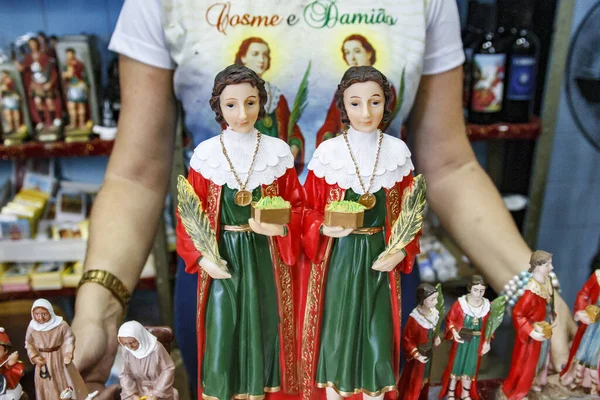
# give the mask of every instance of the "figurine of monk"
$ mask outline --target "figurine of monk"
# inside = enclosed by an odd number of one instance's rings
[[[144,396],[148,400],[178,400],[178,392],[173,387],[175,371],[175,365],[167,351],[161,343],[137,321],[130,321],[123,324],[118,331],[118,340],[123,348],[122,354],[123,364],[120,376],[120,383],[122,388],[121,397],[124,400],[128,399],[137,400]]]
[[[51,303],[44,299],[38,299],[33,304],[31,311],[32,319],[26,332],[25,345],[29,359],[35,366],[35,376],[34,380],[36,397],[37,400],[57,400],[64,389],[69,386],[77,388],[75,399],[84,399],[88,394],[82,379],[72,362],[75,346],[75,337],[71,329],[62,317],[56,316]]]

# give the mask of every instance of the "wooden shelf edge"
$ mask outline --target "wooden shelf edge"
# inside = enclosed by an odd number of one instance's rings
[[[76,288],[68,287],[55,290],[35,290],[19,292],[0,292],[0,302],[3,302],[17,300],[36,299],[41,298],[64,297],[71,297],[76,295]],[[135,290],[156,290],[156,281],[155,277],[149,277],[147,278],[141,278]]]
[[[529,123],[521,123],[517,124],[505,123],[498,123],[489,125],[467,124],[467,135],[471,141],[515,139],[526,140],[534,140],[539,137],[541,130],[541,120],[537,117],[534,116]]]
[[[17,160],[31,158],[73,157],[104,156],[110,155],[114,144],[114,140],[93,139],[85,142],[75,142],[71,143],[63,142],[53,142],[49,143],[37,142],[28,142],[20,145],[8,146],[0,146],[0,160]]]

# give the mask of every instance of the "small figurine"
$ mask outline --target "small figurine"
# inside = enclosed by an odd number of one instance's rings
[[[26,332],[25,345],[29,359],[35,366],[35,376],[34,380],[36,392],[36,399],[40,400],[51,399],[57,399],[64,389],[70,386],[75,388],[75,399],[85,399],[88,393],[84,382],[72,361],[75,347],[75,338],[69,325],[60,317],[55,315],[52,305],[46,299],[38,299],[33,304],[31,310],[32,319]]]
[[[394,391],[399,378],[401,336],[400,317],[401,309],[400,274],[411,272],[415,255],[419,253],[420,224],[425,203],[424,180],[413,179],[413,166],[408,148],[402,140],[385,134],[377,127],[389,117],[392,94],[388,79],[374,67],[350,67],[341,79],[335,98],[344,123],[351,126],[343,135],[322,143],[313,154],[305,186],[307,198],[303,232],[304,251],[313,264],[307,269],[308,287],[302,354],[303,400],[313,400],[324,387],[328,399],[337,399],[361,392],[364,398],[380,398],[386,392]],[[345,205],[359,202],[364,212],[361,227],[354,224],[331,226],[326,223],[333,204]],[[397,221],[406,222],[405,236],[397,235]],[[408,206],[405,201],[414,194],[421,197]]]
[[[27,133],[27,128],[22,113],[22,99],[17,89],[16,82],[7,70],[0,71],[0,96],[2,100],[2,129],[5,138],[19,137],[24,138]]]
[[[23,74],[25,87],[30,98],[30,108],[32,117],[35,123],[35,128],[40,139],[56,140],[62,128],[62,99],[59,86],[58,75],[56,64],[56,60],[47,53],[41,50],[40,40],[36,37],[30,37],[27,43],[30,49],[30,54],[26,54],[21,62],[15,61],[16,68]]]
[[[67,103],[67,108],[69,116],[69,123],[66,127],[67,133],[70,131],[85,131],[85,133],[91,133],[92,122],[89,117],[89,86],[87,82],[85,67],[84,63],[77,58],[75,49],[70,47],[65,50],[66,59],[62,75],[65,82]]]
[[[173,388],[175,372],[175,365],[169,354],[163,345],[137,321],[129,321],[120,326],[118,333],[118,340],[123,348],[122,353],[123,366],[120,376],[121,394],[121,399],[138,398],[174,400],[178,400],[178,391]]]
[[[350,67],[355,66],[373,66],[377,59],[377,51],[368,39],[361,34],[356,33],[348,36],[343,40],[341,48],[341,54],[346,65]],[[316,146],[318,147],[322,142],[337,136],[342,133],[344,127],[339,109],[336,105],[336,101],[334,96],[323,124],[316,134]],[[392,97],[390,107],[391,110],[397,110],[397,101],[396,90],[392,84],[390,84]],[[385,132],[393,120],[394,112],[386,121],[381,122],[380,129]]]
[[[262,134],[279,138],[287,142],[294,157],[297,172],[299,175],[304,167],[304,137],[296,122],[300,119],[307,96],[308,70],[301,84],[291,112],[284,94],[272,83],[265,81],[265,89],[267,93],[267,102],[265,106],[265,116],[257,121],[255,126]],[[246,66],[256,72],[261,79],[271,66],[271,51],[267,42],[258,37],[249,37],[242,41],[235,57],[235,64]]]
[[[4,329],[0,327],[0,400],[19,400],[23,394],[23,393],[20,383],[19,383],[24,374],[24,364],[18,360],[18,352],[16,351],[9,354],[9,351],[12,346],[10,339]]]
[[[591,393],[597,395],[599,386],[598,367],[600,360],[600,268],[591,276],[577,295],[574,308],[575,320],[579,322],[579,327],[573,342],[568,362],[561,374],[561,383],[571,389],[581,386],[591,388]],[[588,374],[591,380],[585,379]]]
[[[404,367],[398,388],[399,392],[398,400],[410,400],[427,399],[434,347],[438,346],[442,342],[438,335],[440,323],[443,318],[443,298],[440,290],[427,283],[423,283],[417,287],[417,307],[411,312],[402,337],[402,345],[407,361]]]
[[[294,160],[287,143],[280,139],[264,135],[254,128],[256,121],[264,115],[267,96],[263,81],[252,69],[239,65],[231,65],[216,75],[210,104],[216,115],[216,122],[228,125],[220,134],[199,144],[194,151],[187,180],[181,176],[178,186],[179,198],[177,236],[177,252],[185,261],[187,273],[198,274],[197,334],[198,338],[199,398],[261,398],[275,392],[297,393],[299,389],[297,374],[294,309],[294,282],[291,268],[302,247],[299,239],[303,200],[303,191],[294,168]],[[291,209],[289,223],[264,223],[251,217],[253,202],[257,202],[263,197],[279,197],[288,202]]]
[[[495,329],[499,326],[503,319],[505,304],[505,297],[500,297],[491,303],[484,296],[487,286],[482,277],[478,275],[474,275],[467,287],[468,294],[459,298],[453,305],[446,318],[446,331],[445,338],[452,341],[448,364],[442,379],[442,389],[440,393],[440,400],[446,395],[448,400],[463,399],[470,399],[478,400],[479,396],[476,387],[477,374],[481,357],[489,352],[491,337]],[[464,394],[460,394],[464,390]]]
[[[531,255],[529,272],[533,274],[523,294],[517,302],[512,313],[513,322],[516,332],[516,338],[509,375],[500,389],[509,400],[521,400],[526,396],[530,389],[539,393],[547,383],[547,375],[550,353],[550,339],[555,324],[556,316],[554,309],[554,289],[548,274],[553,270],[552,261],[552,254],[541,250],[537,250]]]

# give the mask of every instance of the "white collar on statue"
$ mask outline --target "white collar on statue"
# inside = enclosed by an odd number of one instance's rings
[[[458,300],[461,307],[464,313],[474,318],[482,318],[486,316],[490,310],[490,304],[489,299],[483,298],[483,303],[479,307],[475,307],[468,303],[466,295],[465,296],[461,296]]]
[[[364,194],[357,177],[356,170],[343,135],[323,142],[315,151],[307,169],[314,171],[315,176],[325,179],[329,185],[337,184],[342,189],[350,189],[359,194]],[[407,146],[401,139],[384,134],[381,148],[379,161],[370,192],[374,193],[383,188],[390,189],[415,169],[410,158],[411,154]],[[365,187],[367,189],[375,161],[379,137],[378,130],[370,133],[363,133],[351,127],[348,130],[348,139]]]
[[[424,316],[419,312],[418,307],[411,312],[410,316],[416,320],[419,324],[426,329],[434,329],[439,319],[439,311],[433,307],[431,310],[432,311],[431,315]]]
[[[252,190],[262,185],[268,185],[278,178],[284,175],[287,169],[293,167],[294,161],[288,144],[280,139],[261,134],[261,140],[255,163],[249,180],[246,186],[246,190]],[[195,149],[190,162],[190,166],[204,177],[219,185],[227,184],[231,189],[240,189],[222,150],[219,134],[199,144]],[[223,137],[226,150],[241,181],[244,182],[251,164],[257,139],[256,130],[246,134],[236,132],[228,127],[224,132]]]

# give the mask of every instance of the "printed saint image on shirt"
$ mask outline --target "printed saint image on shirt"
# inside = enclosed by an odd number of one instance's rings
[[[375,66],[377,59],[377,50],[366,37],[360,34],[351,34],[344,39],[341,46],[341,55],[348,67],[355,66]],[[316,148],[324,141],[335,137],[341,133],[343,129],[340,113],[335,104],[335,99],[332,99],[327,115],[323,124],[317,133],[316,138]],[[396,103],[396,90],[392,84],[393,98],[391,104],[393,110]],[[384,132],[391,121],[383,122],[380,127]]]
[[[276,86],[265,80],[265,88],[267,91],[268,97],[266,107],[266,114],[264,118],[256,122],[255,127],[263,134],[282,139],[290,146],[295,162],[296,169],[299,174],[302,170],[304,165],[304,137],[295,120],[292,126],[290,126],[290,119],[291,115],[287,100],[283,94]],[[263,38],[251,36],[242,41],[236,54],[234,62],[245,66],[253,70],[262,78],[264,73],[269,70],[271,63],[271,51],[269,45]]]

